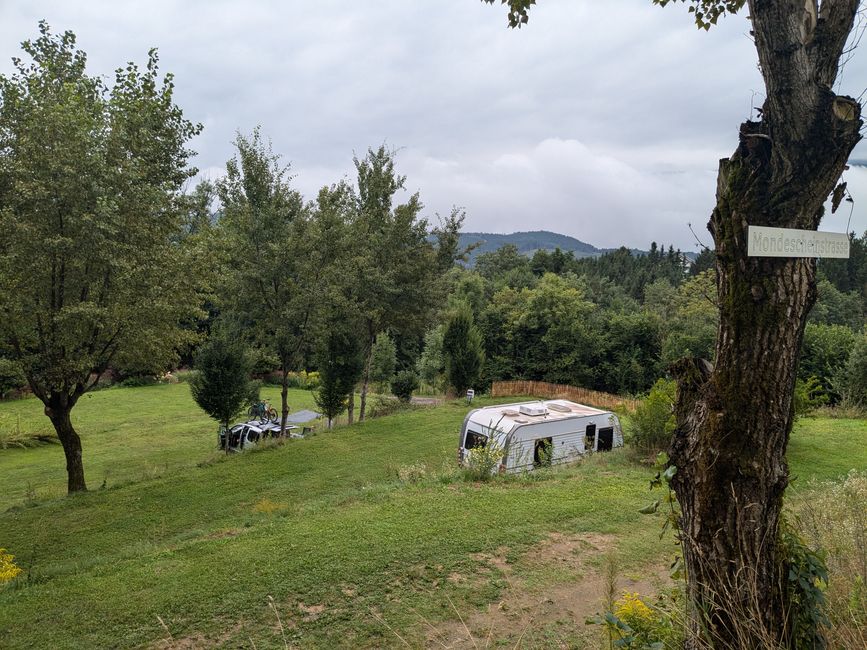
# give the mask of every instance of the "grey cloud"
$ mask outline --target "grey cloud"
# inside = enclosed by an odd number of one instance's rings
[[[0,4],[0,71],[8,70],[18,42],[35,34],[37,19],[45,17],[56,31],[73,28],[95,71],[107,74],[128,59],[142,61],[149,46],[159,46],[163,68],[176,74],[177,99],[189,117],[206,125],[193,147],[200,152],[196,163],[207,177],[218,174],[229,156],[236,128],[248,133],[258,123],[293,167],[298,187],[311,199],[319,187],[352,173],[351,154],[385,142],[400,149],[399,165],[411,188],[420,190],[429,214],[447,212],[454,203],[468,208],[467,228],[475,230],[546,228],[571,234],[601,246],[645,246],[652,239],[694,249],[689,220],[700,234],[712,206],[716,161],[735,147],[737,125],[762,101],[760,80],[744,16],[728,18],[708,33],[697,32],[683,6],[660,9],[646,0],[542,0],[524,30],[507,30],[503,10],[474,0],[422,0],[245,2],[159,1],[73,3],[38,1]],[[844,87],[857,96],[867,83],[867,66],[857,57],[847,67]],[[864,209],[856,207],[853,222],[866,229]]]

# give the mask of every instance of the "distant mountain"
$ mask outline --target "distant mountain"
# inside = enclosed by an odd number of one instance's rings
[[[472,232],[465,232],[460,234],[460,246],[464,247],[477,243],[481,243],[470,255],[470,265],[477,255],[494,251],[507,244],[514,244],[520,253],[531,257],[539,249],[553,251],[558,247],[565,252],[572,251],[576,258],[602,255],[605,251],[594,246],[569,236],[547,231],[533,231],[529,232],[519,232],[508,234]]]
[[[477,255],[492,252],[507,244],[512,244],[516,246],[519,252],[527,256],[531,256],[538,250],[552,251],[558,248],[565,252],[572,252],[576,258],[595,257],[617,249],[613,248],[599,248],[570,236],[548,231],[529,231],[508,234],[473,232],[465,232],[460,234],[460,246],[463,248],[476,243],[481,244],[470,253],[469,266],[473,265]],[[630,249],[634,255],[644,255],[647,251],[637,249]],[[686,257],[694,259],[695,253],[685,252]]]

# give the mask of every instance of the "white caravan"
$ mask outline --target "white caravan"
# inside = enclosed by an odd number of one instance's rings
[[[485,447],[491,438],[504,450],[504,456],[499,468],[500,472],[516,472],[544,465],[560,463],[575,459],[589,450],[603,451],[624,445],[619,419],[612,413],[564,400],[545,400],[493,406],[472,410],[465,419],[459,437],[459,463],[466,464],[474,449]]]

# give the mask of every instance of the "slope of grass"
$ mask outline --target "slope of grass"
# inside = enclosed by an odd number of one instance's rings
[[[183,383],[132,388],[114,388],[85,394],[72,412],[73,423],[82,439],[85,473],[89,487],[109,486],[165,474],[201,462],[215,452],[218,426],[192,402],[188,385]],[[12,448],[0,451],[0,510],[28,499],[62,496],[66,491],[65,461],[62,446],[55,444],[26,449]],[[0,403],[0,427],[20,425],[23,430],[52,434],[53,430],[38,399],[31,398]],[[311,393],[303,390],[290,390],[289,403],[292,410],[315,409]],[[279,389],[265,386],[261,396],[279,405]]]
[[[396,479],[400,466],[424,464],[431,471],[453,463],[458,430],[468,407],[459,403],[402,413],[260,451],[227,457],[213,453],[214,426],[196,414],[182,386],[110,390],[116,421],[105,408],[80,414],[86,453],[91,449],[91,464],[134,468],[137,457],[167,453],[153,445],[127,446],[114,439],[134,437],[144,426],[165,445],[179,445],[162,469],[159,476],[121,475],[106,488],[71,498],[42,498],[0,513],[0,541],[26,570],[25,578],[0,591],[0,627],[3,647],[139,647],[172,637],[197,646],[215,643],[232,646],[283,647],[283,638],[268,600],[272,596],[289,642],[302,647],[379,647],[404,645],[383,621],[414,646],[425,644],[425,621],[454,621],[456,610],[472,610],[495,600],[506,586],[502,572],[479,557],[503,548],[514,558],[553,531],[613,535],[624,569],[638,572],[673,553],[671,538],[658,539],[659,521],[636,513],[651,497],[647,490],[650,470],[628,462],[624,453],[598,455],[576,466],[482,485],[462,482],[450,471],[438,471],[414,485]],[[791,460],[794,475],[825,478],[867,465],[867,422],[807,419],[793,433]],[[41,478],[64,487],[62,468],[47,468],[54,447],[0,452],[0,490]],[[133,425],[120,425],[133,410],[144,419]],[[473,579],[452,581],[454,574]]]

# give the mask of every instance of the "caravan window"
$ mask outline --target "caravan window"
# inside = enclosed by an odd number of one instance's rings
[[[594,449],[595,444],[596,430],[596,423],[591,423],[586,426],[585,439],[585,443],[586,447],[590,449]]]
[[[550,466],[552,463],[553,441],[552,437],[543,438],[535,440],[534,445],[534,467]]]
[[[598,434],[599,439],[597,446],[597,451],[607,451],[611,450],[613,446],[614,434],[613,427],[600,428]]]
[[[487,437],[479,433],[471,431],[467,431],[464,444],[464,448],[468,450],[476,448],[485,447],[488,439]]]

